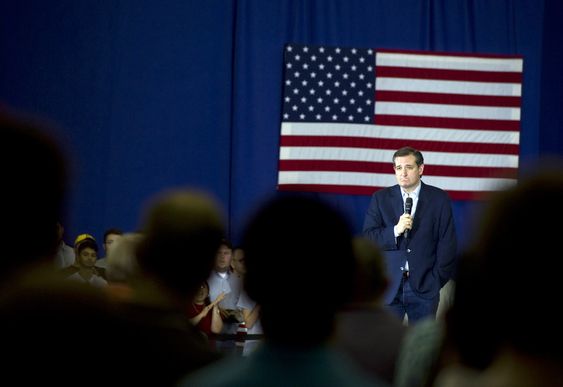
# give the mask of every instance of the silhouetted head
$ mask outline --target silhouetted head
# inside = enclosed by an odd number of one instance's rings
[[[3,257],[0,263],[0,279],[9,277],[18,272],[25,271],[29,265],[52,260],[60,241],[58,223],[62,216],[62,209],[66,187],[66,175],[65,160],[59,147],[47,133],[43,124],[29,122],[0,113],[0,165],[3,184],[3,199],[0,205],[0,212],[3,222],[6,226],[0,235],[0,243]]]
[[[354,263],[351,232],[345,219],[332,208],[323,202],[306,197],[290,195],[275,198],[264,205],[250,221],[244,232],[242,246],[245,252],[246,273],[245,286],[249,296],[261,305],[263,329],[269,340],[287,345],[300,346],[314,345],[324,341],[332,332],[335,312],[351,297]]]
[[[137,248],[137,257],[139,265],[142,271],[157,279],[160,283],[184,298],[193,296],[203,280],[207,278],[213,266],[214,260],[224,234],[224,229],[221,215],[217,205],[212,199],[203,193],[192,191],[172,191],[158,196],[149,206],[143,224],[142,231],[143,237]]]
[[[499,348],[511,348],[533,356],[545,356],[563,358],[561,343],[563,338],[558,321],[550,311],[559,304],[563,293],[557,277],[563,271],[563,262],[558,246],[561,237],[558,223],[563,217],[563,169],[550,166],[539,170],[535,175],[522,179],[517,186],[495,195],[485,210],[472,247],[460,261],[455,293],[455,302],[448,316],[449,329],[467,363],[478,368],[486,367]]]
[[[353,247],[357,265],[354,288],[355,292],[353,301],[360,303],[372,303],[380,299],[388,285],[388,279],[386,273],[385,262],[381,251],[377,245],[369,239],[362,237],[356,237],[353,241]]]
[[[106,382],[108,375],[112,375],[112,381],[124,385],[131,380],[131,374],[126,367],[129,363],[132,340],[127,336],[129,331],[126,325],[120,321],[117,306],[109,302],[105,293],[96,288],[79,281],[66,281],[45,272],[34,271],[0,294],[0,340],[2,344],[0,351],[4,360],[4,374],[11,378],[17,378],[22,385],[34,385],[38,383],[51,383],[60,386],[76,385],[76,380],[81,380],[80,386],[100,386]],[[105,363],[104,368],[108,373],[91,372],[92,365],[101,361]],[[105,342],[113,343],[112,349],[108,351],[107,346],[98,344]],[[29,372],[21,372],[22,367],[29,367]],[[79,346],[79,342],[90,343]]]

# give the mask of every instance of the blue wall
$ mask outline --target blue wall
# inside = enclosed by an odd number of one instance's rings
[[[332,45],[515,54],[525,56],[521,140],[521,161],[529,164],[545,153],[563,154],[562,124],[563,78],[562,35],[563,4],[556,0],[442,0],[305,0],[107,1],[61,1],[49,2],[25,0],[0,5],[0,103],[47,117],[60,125],[58,135],[72,160],[72,177],[66,224],[68,241],[84,231],[101,238],[104,228],[116,226],[131,232],[137,228],[141,209],[148,198],[163,189],[176,186],[196,186],[211,192],[223,206],[233,240],[237,240],[246,216],[259,201],[276,190],[283,47],[286,42]],[[358,232],[370,197],[319,194],[343,209]],[[454,202],[454,211],[462,243],[478,203]]]

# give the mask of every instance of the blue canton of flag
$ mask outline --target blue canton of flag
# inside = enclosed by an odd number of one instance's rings
[[[374,51],[370,49],[347,48],[329,47],[331,48],[290,45],[285,48],[285,70],[283,114],[283,121],[290,121],[368,123],[373,122],[374,108],[374,87],[375,83],[374,62]]]

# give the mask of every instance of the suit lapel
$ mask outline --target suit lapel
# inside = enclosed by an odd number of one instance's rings
[[[397,221],[400,216],[404,213],[404,204],[400,187],[401,186],[397,185],[393,187],[392,194],[392,201]]]
[[[426,194],[425,185],[421,180],[421,186],[418,199],[416,211],[413,221],[413,228],[412,226],[413,233],[417,229],[419,222],[419,218],[420,220],[422,215],[423,216],[426,200],[425,202]]]

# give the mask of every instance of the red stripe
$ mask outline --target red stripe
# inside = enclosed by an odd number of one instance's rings
[[[380,189],[383,187],[358,186],[336,185],[326,185],[304,184],[281,184],[276,188],[281,191],[289,191],[312,192],[320,192],[357,195],[370,195],[378,189]]]
[[[331,160],[279,160],[279,171],[323,171],[354,172],[394,174],[391,159],[388,163],[374,162],[344,161]],[[474,177],[475,178],[516,178],[518,170],[517,168],[476,167],[460,166],[425,165],[425,175],[432,176]]]
[[[437,56],[446,56],[463,57],[486,58],[509,59],[522,59],[524,56],[520,55],[500,54],[472,53],[452,52],[438,51],[407,50],[382,49],[377,49],[376,53],[385,53],[408,54],[416,55]]]
[[[376,77],[404,78],[442,80],[479,82],[510,83],[522,83],[522,72],[483,71],[475,70],[461,70],[447,69],[425,68],[402,67],[380,66],[376,66]]]
[[[474,119],[451,118],[437,117],[410,116],[394,115],[387,115],[377,114],[374,119],[377,125],[404,126],[441,128],[462,129],[487,130],[512,131],[520,131],[520,122],[511,120]]]
[[[427,103],[460,105],[483,106],[508,107],[515,107],[519,108],[521,105],[521,97],[503,96],[465,95],[467,94],[451,94],[416,92],[382,91],[377,90],[375,96],[376,103],[381,101],[396,102]]]
[[[422,151],[428,151],[462,153],[501,154],[518,155],[519,151],[519,145],[507,144],[475,143],[431,141],[394,139],[373,138],[359,137],[333,136],[281,136],[280,142],[280,146],[334,147],[364,148],[375,149],[398,149],[402,147],[406,144]]]
[[[346,161],[334,160],[280,160],[279,165],[279,171],[331,171],[354,172],[381,173],[388,173],[393,174],[392,164],[391,159],[388,163],[372,162]]]
[[[326,185],[304,184],[281,184],[276,188],[280,191],[318,192],[333,193],[355,195],[370,195],[385,187],[356,186],[342,185]],[[447,191],[452,200],[487,200],[495,192],[485,191]]]

